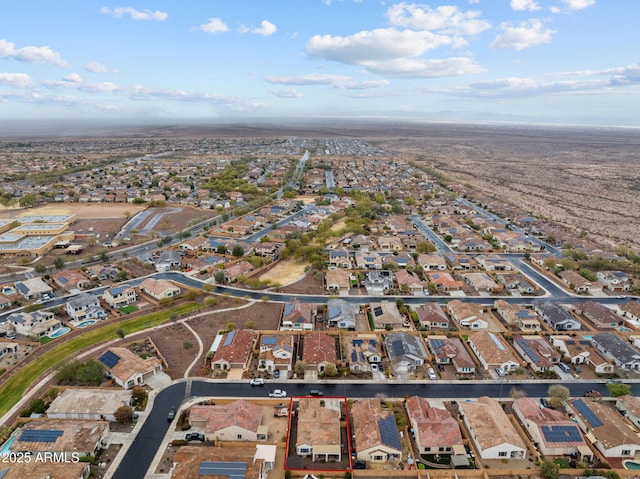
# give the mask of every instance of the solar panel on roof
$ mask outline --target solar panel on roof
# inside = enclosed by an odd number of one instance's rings
[[[263,345],[273,345],[277,343],[277,337],[263,337],[262,340]]]
[[[440,349],[445,343],[445,341],[440,339],[431,339],[430,342],[431,346],[436,350]]]
[[[234,337],[237,331],[238,330],[232,330],[232,331],[228,333],[224,343],[223,346],[229,346],[233,340]]]
[[[381,418],[378,422],[378,426],[380,431],[381,439],[382,443],[388,446],[393,447],[399,450],[402,450],[402,446],[400,440],[398,430],[395,419],[394,415],[389,415],[384,418]]]
[[[351,354],[351,362],[355,363],[356,361],[357,363],[357,353],[356,351],[352,351]]]
[[[516,340],[516,342],[521,348],[524,352],[534,363],[538,363],[540,360],[539,356],[530,348],[527,340],[523,339],[518,339],[520,340]]]
[[[382,307],[379,306],[374,308],[374,312],[375,316],[379,316],[383,314]]]
[[[238,462],[217,462],[201,461],[198,474],[202,476],[206,475],[215,476],[226,476],[230,479],[246,479],[247,464]]]
[[[121,358],[118,355],[111,351],[107,351],[101,355],[98,360],[103,363],[106,367],[110,369],[117,365]]]
[[[353,339],[352,342],[353,345],[356,346],[362,345],[363,341],[362,339]]]
[[[403,344],[401,340],[392,341],[391,346],[394,353],[394,354],[398,356],[403,354],[404,353],[404,349]]]
[[[41,430],[25,429],[17,440],[27,442],[47,442],[54,443],[57,439],[63,435],[63,430]]]
[[[582,399],[577,399],[573,404],[576,408],[592,427],[598,427],[603,425],[603,423],[591,409],[587,405]]]
[[[544,437],[547,442],[582,442],[582,437],[578,428],[577,425],[554,425],[552,426],[541,426],[541,430]]]

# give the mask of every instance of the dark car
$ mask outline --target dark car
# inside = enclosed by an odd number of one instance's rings
[[[365,469],[367,468],[366,463],[365,461],[355,461],[353,465],[353,469],[361,469],[359,470]]]
[[[551,406],[547,399],[543,398],[541,398],[540,401],[541,405],[546,408],[551,408]]]
[[[185,440],[190,441],[199,441],[204,442],[205,438],[204,434],[200,433],[192,432],[194,433],[187,433],[185,437]]]
[[[276,369],[274,372],[274,378],[276,379],[280,378],[280,370]]]
[[[323,392],[320,392],[322,391],[315,389],[311,389],[309,393],[310,396],[323,396]]]
[[[172,422],[175,417],[175,407],[171,407],[170,411],[169,411],[167,416],[168,422]]]

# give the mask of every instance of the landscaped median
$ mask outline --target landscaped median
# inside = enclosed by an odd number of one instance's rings
[[[47,371],[54,368],[64,360],[76,353],[86,348],[118,337],[116,330],[121,329],[127,335],[158,326],[173,317],[189,313],[203,306],[197,303],[185,303],[164,311],[149,314],[135,318],[109,324],[94,329],[61,344],[25,366],[0,387],[0,417],[4,416],[25,394],[34,381]]]

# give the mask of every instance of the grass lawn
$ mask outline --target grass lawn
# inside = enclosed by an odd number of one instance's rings
[[[553,462],[557,464],[562,469],[568,469],[571,467],[568,460],[566,458],[562,457],[563,458],[555,458]]]
[[[138,311],[139,308],[135,305],[133,304],[120,308],[119,311],[120,311],[126,314],[127,314]]]
[[[121,328],[128,335],[149,328],[157,326],[167,321],[172,314],[181,315],[202,307],[197,303],[186,303],[165,311],[153,313],[117,323],[109,324],[95,329],[61,344],[45,354],[37,360],[29,363],[0,387],[0,416],[6,414],[22,397],[35,380],[42,374],[53,368],[82,349],[99,343],[117,338],[116,329]]]

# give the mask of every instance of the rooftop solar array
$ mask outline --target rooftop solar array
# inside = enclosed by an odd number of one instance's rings
[[[277,343],[278,339],[277,337],[273,336],[269,336],[267,337],[263,337],[262,340],[262,344],[265,345],[274,345]]]
[[[99,361],[103,363],[106,367],[110,369],[117,365],[121,358],[118,355],[111,351],[106,351],[104,354],[99,357]]]
[[[603,425],[603,423],[596,415],[587,405],[582,399],[577,399],[573,404],[580,413],[587,421],[591,426],[595,428]]]
[[[577,425],[559,425],[555,426],[541,426],[542,434],[547,442],[581,442],[582,437],[578,428]]]
[[[431,338],[430,343],[435,350],[439,350],[440,348],[444,346],[445,342],[444,340],[438,339],[432,339]]]
[[[378,306],[376,307],[375,307],[373,311],[374,311],[374,314],[377,318],[377,316],[381,316],[383,314],[382,307]]]
[[[27,442],[42,442],[51,443],[56,442],[57,439],[63,435],[63,430],[39,430],[25,429],[17,440]]]
[[[538,355],[530,348],[529,343],[527,340],[523,339],[519,339],[515,341],[520,347],[529,357],[534,363],[536,363],[540,362],[540,359]]]
[[[198,474],[200,476],[226,476],[230,479],[245,479],[247,471],[247,464],[238,462],[217,462],[201,461]]]
[[[402,450],[402,446],[400,440],[397,426],[395,418],[393,415],[389,415],[384,418],[379,419],[378,424],[381,436],[382,443],[388,446],[393,447],[399,450]]]

